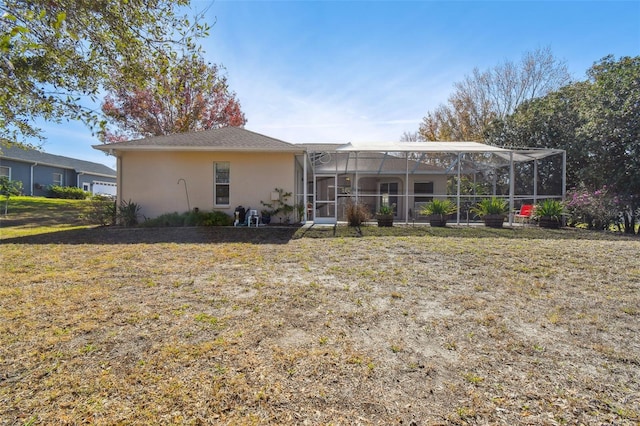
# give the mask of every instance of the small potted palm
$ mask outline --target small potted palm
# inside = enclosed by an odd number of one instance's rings
[[[507,201],[501,198],[493,197],[484,199],[483,199],[471,209],[471,212],[480,216],[486,226],[494,228],[502,228],[509,209]]]
[[[565,208],[563,203],[557,200],[547,199],[536,205],[534,216],[537,220],[540,227],[554,229],[558,229],[562,222],[562,217],[565,213]]]
[[[420,214],[427,216],[427,219],[432,227],[445,227],[449,216],[457,211],[456,205],[455,205],[448,199],[434,199],[422,207]]]
[[[394,208],[388,204],[384,202],[380,207],[376,215],[377,222],[379,227],[392,227],[394,218]]]

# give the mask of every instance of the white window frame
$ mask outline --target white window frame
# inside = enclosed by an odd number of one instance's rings
[[[231,205],[230,200],[230,189],[231,185],[230,172],[230,161],[221,161],[219,162],[214,162],[213,173],[214,186],[213,191],[213,197],[214,207],[228,207]],[[226,188],[227,198],[227,203],[218,202],[218,193],[219,189]],[[219,166],[226,167],[227,172],[226,177],[223,175],[219,175],[218,170]],[[221,171],[225,171],[222,168]]]
[[[10,181],[11,179],[11,167],[5,166],[0,166],[0,176],[6,176]]]
[[[53,173],[52,182],[53,185],[58,186],[63,186],[63,174],[61,173]],[[59,176],[59,179],[56,179],[56,176]]]

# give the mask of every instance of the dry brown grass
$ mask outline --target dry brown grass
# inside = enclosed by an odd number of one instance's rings
[[[379,231],[364,227],[365,238],[346,237],[353,231],[339,228],[335,238],[331,229],[308,231],[305,238],[289,238],[294,231],[270,229],[248,230],[163,229],[70,231],[3,241],[0,280],[0,424],[365,424],[608,424],[631,425],[640,423],[640,280],[640,241],[569,230],[394,230],[399,236],[365,236]]]

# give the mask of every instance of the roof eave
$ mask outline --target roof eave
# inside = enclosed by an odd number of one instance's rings
[[[226,147],[204,146],[143,146],[139,145],[131,146],[97,145],[93,145],[92,148],[108,153],[123,151],[156,151],[173,152],[178,151],[201,152],[269,152],[292,153],[303,153],[306,151],[301,148],[293,147],[285,149],[281,148],[249,147]]]

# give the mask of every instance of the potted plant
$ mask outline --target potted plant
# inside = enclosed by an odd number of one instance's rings
[[[562,217],[565,213],[565,208],[563,203],[557,200],[547,199],[537,204],[535,210],[535,218],[537,219],[539,226],[545,228],[558,229],[562,222]]]
[[[264,209],[260,211],[261,216],[261,220],[263,224],[270,224],[272,211],[267,209]]]
[[[472,208],[471,212],[481,217],[484,222],[485,226],[495,228],[502,228],[504,221],[508,212],[508,204],[506,200],[501,198],[494,197],[483,199]]]
[[[377,222],[379,227],[392,227],[394,218],[394,211],[393,207],[387,204],[382,204],[379,209],[376,215]]]
[[[420,213],[427,216],[427,219],[432,227],[445,227],[447,222],[448,216],[456,212],[457,208],[450,199],[434,199],[422,207]]]

